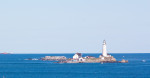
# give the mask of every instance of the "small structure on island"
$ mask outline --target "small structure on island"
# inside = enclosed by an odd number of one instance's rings
[[[81,53],[77,53],[73,56],[74,57],[72,58],[77,60],[82,57],[82,54]]]
[[[79,57],[79,61],[85,61],[85,59],[81,57],[80,59]]]
[[[116,61],[116,59],[114,57],[107,53],[106,45],[106,41],[104,39],[102,49],[102,55],[99,56],[99,58],[105,61]]]

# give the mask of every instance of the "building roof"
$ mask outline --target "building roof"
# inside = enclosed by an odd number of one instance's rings
[[[81,56],[81,53],[75,53],[79,56]]]

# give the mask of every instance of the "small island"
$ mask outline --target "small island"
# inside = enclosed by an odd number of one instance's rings
[[[77,53],[72,57],[74,58],[68,58],[68,59],[64,56],[46,56],[43,58],[40,59],[42,60],[54,60],[59,62],[53,62],[56,63],[128,63],[128,60],[124,60],[124,59],[121,61],[117,61],[116,58],[115,58],[109,54],[107,52],[106,46],[106,42],[104,39],[103,44],[102,53],[99,57],[99,58],[94,57],[92,56],[88,56],[82,57],[82,54],[81,53]]]

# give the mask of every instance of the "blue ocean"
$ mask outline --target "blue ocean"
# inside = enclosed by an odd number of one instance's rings
[[[123,59],[130,61],[127,63],[102,63],[104,64],[98,63],[83,63],[73,64],[69,64],[63,63],[65,64],[52,63],[55,61],[50,61],[32,60],[25,60],[23,59],[32,58],[38,58],[46,56],[65,56],[68,58],[73,58],[71,57],[75,54],[1,54],[0,57],[0,78],[150,78],[150,53],[133,53],[127,54],[128,53],[123,54],[113,53],[111,55],[115,57],[118,61],[122,61],[120,60]],[[81,56],[90,56],[99,57],[100,54],[84,54]]]

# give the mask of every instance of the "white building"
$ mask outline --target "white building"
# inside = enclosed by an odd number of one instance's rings
[[[78,59],[82,57],[81,53],[76,53],[73,57],[73,59]]]
[[[80,59],[79,57],[79,61],[85,61],[85,59],[81,57]]]
[[[106,41],[104,39],[103,43],[102,52],[102,56],[107,57],[107,52],[106,45]]]
[[[105,57],[110,57],[112,56],[107,53],[106,45],[106,41],[104,39],[102,49],[102,55],[100,56]]]

